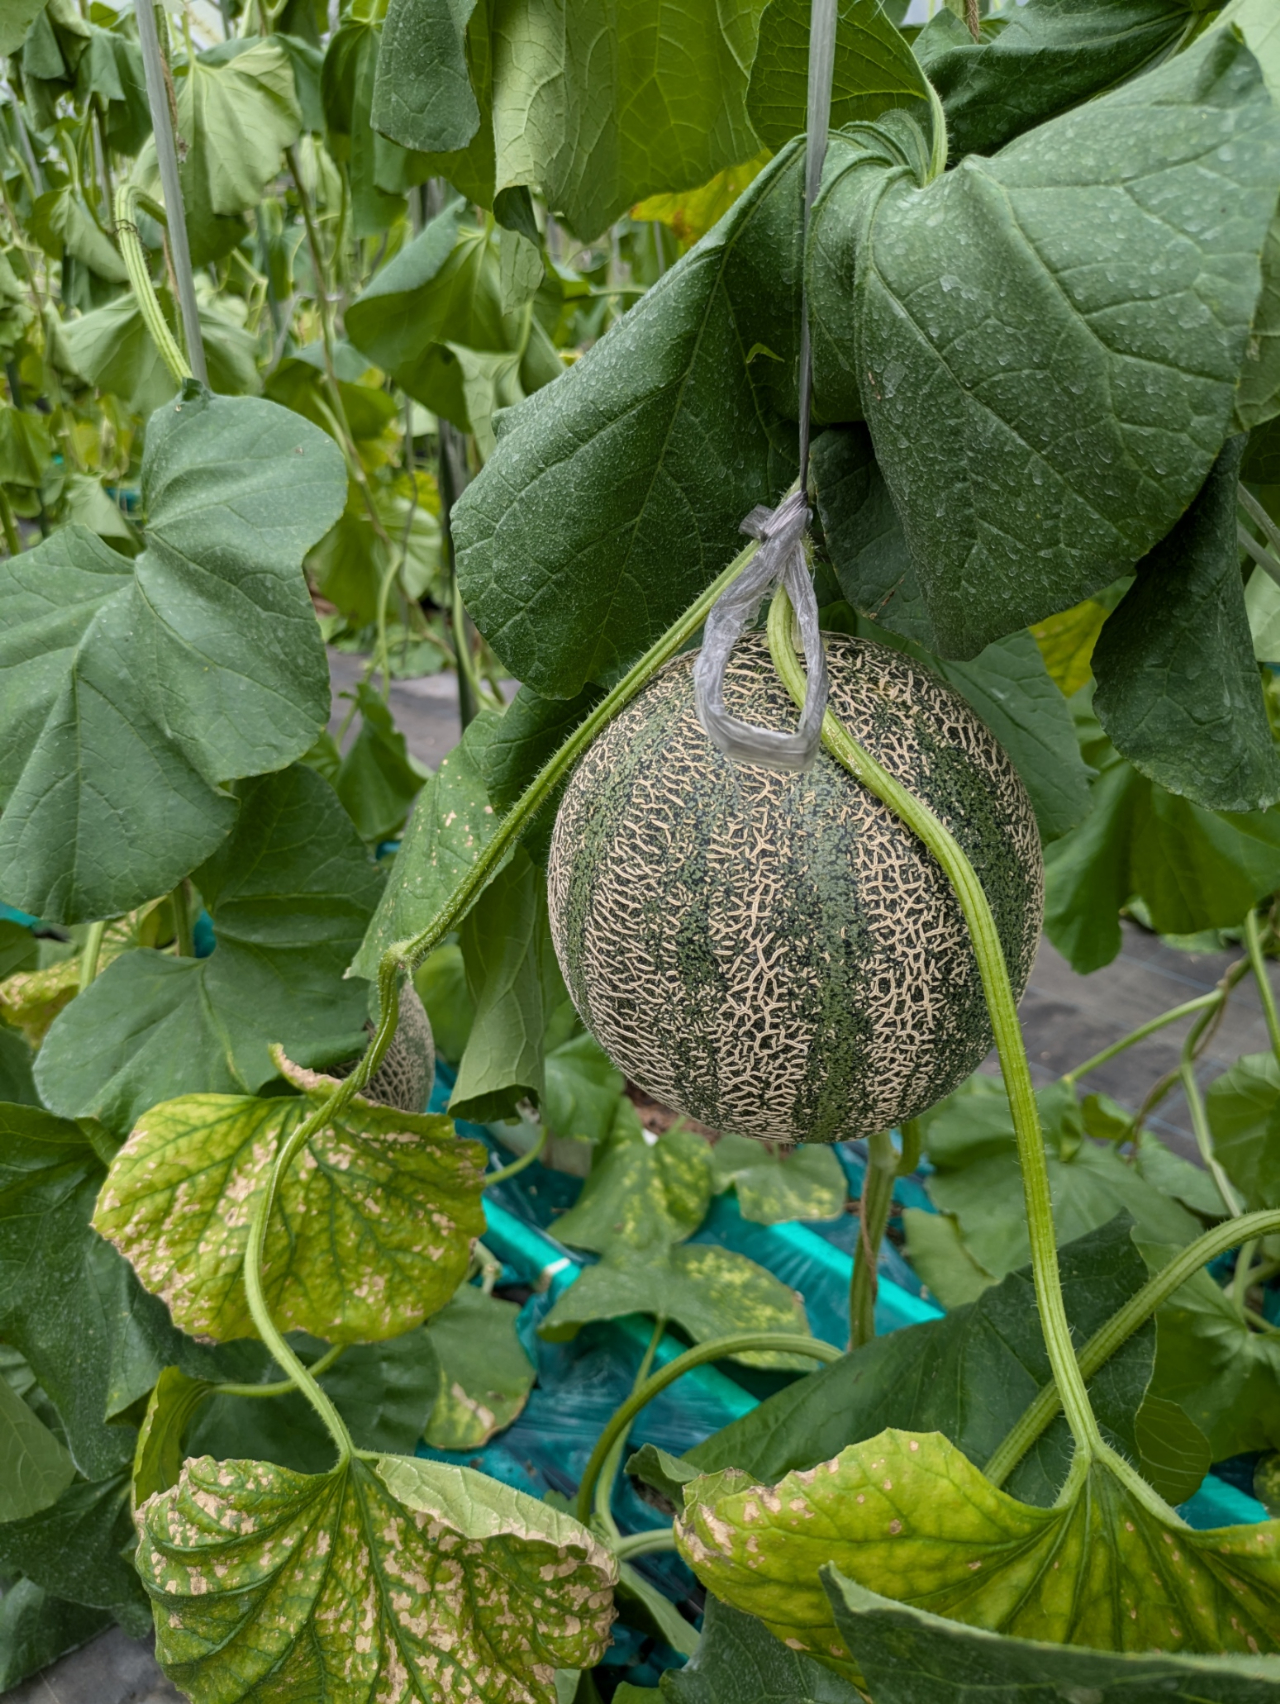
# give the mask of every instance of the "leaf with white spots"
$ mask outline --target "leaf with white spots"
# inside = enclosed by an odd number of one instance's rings
[[[427,1327],[430,1344],[438,1359],[440,1370],[434,1402],[423,1437],[431,1447],[448,1450],[477,1449],[514,1420],[524,1408],[536,1374],[516,1330],[517,1305],[464,1283]]]
[[[263,1285],[273,1317],[285,1329],[304,1329],[331,1342],[380,1341],[403,1333],[443,1306],[464,1276],[474,1239],[485,1227],[481,1199],[486,1151],[481,1143],[457,1139],[451,1121],[439,1115],[412,1115],[356,1098],[305,1142],[282,1179],[266,1245]],[[191,1333],[224,1341],[255,1333],[243,1283],[243,1259],[252,1212],[281,1145],[337,1086],[335,1080],[294,1067],[277,1048],[276,1063],[303,1094],[284,1098],[195,1094],[164,1103],[145,1114],[112,1164],[95,1213],[94,1226],[130,1260],[144,1286],[167,1300],[174,1317]]]
[[[739,1135],[726,1134],[711,1148],[711,1161],[717,1194],[733,1187],[743,1219],[765,1224],[799,1220],[830,1218],[843,1212],[847,1191],[844,1174],[832,1148],[819,1144],[800,1145],[788,1152]]]
[[[555,1704],[554,1670],[590,1668],[608,1642],[617,1569],[612,1555],[577,1521],[472,1470],[401,1457],[374,1461],[352,1460],[324,1475],[308,1476],[256,1462],[189,1461],[176,1488],[149,1500],[141,1511],[137,1566],[155,1609],[158,1657],[171,1678],[197,1704],[322,1698],[332,1704]]]
[[[789,1475],[771,1488],[732,1470],[688,1483],[677,1535],[681,1553],[716,1597],[759,1618],[792,1649],[807,1651],[854,1679],[858,1677],[819,1574],[828,1562],[857,1583],[945,1618],[1016,1637],[1105,1650],[1257,1654],[1280,1649],[1280,1521],[1199,1532],[1158,1519],[1102,1460],[1074,1470],[1058,1505],[1048,1509],[1021,1503],[995,1487],[944,1436],[888,1430],[814,1468]]]

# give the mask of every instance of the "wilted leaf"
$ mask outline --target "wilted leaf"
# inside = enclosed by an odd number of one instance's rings
[[[424,1439],[434,1449],[461,1451],[477,1449],[512,1422],[523,1408],[536,1375],[515,1328],[517,1305],[486,1294],[474,1285],[464,1283],[430,1322],[426,1331],[440,1363],[439,1385]]]
[[[486,1154],[483,1145],[455,1138],[450,1120],[437,1115],[409,1115],[357,1098],[307,1141],[281,1181],[263,1262],[267,1303],[280,1327],[306,1330],[329,1341],[381,1340],[401,1334],[441,1307],[464,1275],[474,1239],[484,1227],[480,1198]],[[143,1118],[113,1162],[95,1214],[94,1224],[130,1260],[145,1286],[166,1299],[176,1320],[194,1333],[223,1341],[255,1333],[243,1286],[243,1261],[250,1219],[280,1147],[335,1089],[335,1080],[297,1069],[277,1050],[275,1062],[302,1095],[279,1099],[199,1094],[158,1106]]]
[[[50,921],[81,921],[115,915],[170,889],[225,838],[237,813],[227,780],[281,768],[308,749],[329,714],[328,676],[323,647],[300,566],[302,554],[336,517],[346,492],[345,468],[333,442],[297,417],[260,400],[192,396],[159,412],[149,424],[141,474],[148,546],[132,563],[80,528],[65,528],[35,549],[3,563],[0,575],[0,710],[5,718],[7,759],[0,766],[0,856],[7,899]]]
[[[1280,1592],[1280,1522],[1199,1532],[1170,1524],[1149,1510],[1104,1461],[1075,1472],[1064,1500],[1050,1510],[1021,1503],[993,1487],[946,1438],[890,1430],[772,1488],[729,1473],[688,1484],[677,1536],[682,1553],[708,1588],[738,1608],[759,1616],[776,1636],[857,1676],[818,1575],[825,1564],[937,1614],[1010,1635],[1112,1650],[1254,1653],[1276,1649]]]
[[[169,1676],[196,1697],[245,1697],[283,1682],[296,1698],[336,1684],[352,1696],[383,1692],[443,1704],[466,1694],[481,1704],[554,1704],[553,1670],[593,1666],[607,1642],[616,1567],[610,1554],[575,1521],[477,1472],[399,1457],[384,1457],[374,1465],[355,1459],[324,1476],[309,1477],[251,1462],[191,1461],[176,1489],[151,1501],[143,1512],[138,1568],[156,1609],[158,1655]]]

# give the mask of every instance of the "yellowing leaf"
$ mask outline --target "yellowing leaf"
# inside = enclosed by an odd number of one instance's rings
[[[610,1553],[576,1521],[475,1471],[401,1457],[349,1461],[327,1475],[307,1476],[267,1464],[206,1458],[188,1462],[175,1489],[150,1499],[141,1512],[137,1567],[156,1610],[157,1654],[170,1677],[196,1701],[315,1700],[490,1704],[555,1704],[554,1669],[591,1667],[607,1645],[617,1567]]]
[[[888,1430],[814,1468],[788,1475],[775,1487],[758,1486],[734,1470],[689,1483],[677,1534],[682,1554],[716,1597],[759,1618],[791,1648],[810,1652],[845,1673],[855,1674],[818,1572],[828,1562],[858,1583],[953,1620],[1020,1637],[1108,1650],[1260,1653],[1280,1646],[1280,1522],[1199,1532],[1158,1519],[1103,1460],[1073,1470],[1059,1505],[1046,1509],[1021,1503],[993,1486],[944,1436]]]
[[[1108,613],[1104,605],[1093,599],[1087,600],[1034,625],[1030,630],[1042,654],[1048,672],[1065,696],[1069,697],[1090,679],[1093,648]]]
[[[264,1284],[269,1307],[281,1327],[307,1330],[331,1342],[378,1341],[407,1331],[443,1305],[463,1278],[473,1242],[484,1226],[481,1198],[486,1151],[481,1143],[456,1139],[451,1121],[439,1115],[410,1115],[357,1098],[306,1143],[284,1175],[266,1245]],[[249,1096],[191,1095],[155,1106],[141,1119],[112,1164],[95,1213],[94,1224],[130,1260],[143,1284],[166,1300],[176,1322],[192,1333],[223,1341],[255,1333],[243,1285],[242,1266],[252,1212],[280,1146],[337,1085],[334,1080],[292,1066],[276,1048],[276,1064],[304,1093],[299,1097],[264,1099]]]
[[[0,981],[0,1020],[20,1030],[31,1047],[38,1049],[56,1016],[79,992],[80,958],[73,956],[39,970],[19,972]],[[157,901],[107,925],[98,956],[98,971],[129,948],[158,946],[173,938],[172,912],[166,901]]]
[[[477,1449],[516,1418],[524,1407],[536,1373],[515,1330],[516,1305],[485,1293],[474,1285],[464,1284],[429,1324],[429,1337],[440,1364],[440,1379],[424,1438],[431,1447],[448,1450]]]
[[[636,220],[660,222],[672,228],[681,252],[690,247],[717,223],[772,157],[772,151],[766,147],[750,160],[724,169],[696,189],[676,193],[654,194],[631,209],[631,217]]]

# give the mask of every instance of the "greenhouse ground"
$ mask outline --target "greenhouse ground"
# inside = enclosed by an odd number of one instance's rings
[[[1086,978],[1078,977],[1047,941],[1042,943],[1020,1011],[1036,1083],[1048,1082],[1164,1010],[1213,987],[1236,952],[1194,954],[1177,951],[1132,923],[1125,923],[1122,951],[1112,964]],[[117,1628],[3,1695],[3,1704],[175,1704],[182,1696],[164,1679],[145,1642],[131,1641]],[[391,707],[414,758],[433,769],[459,739],[455,676],[441,675],[392,683]],[[1175,1025],[1133,1048],[1093,1075],[1085,1085],[1133,1106],[1157,1078],[1175,1066],[1185,1025]],[[1200,1064],[1200,1078],[1207,1083],[1242,1053],[1266,1051],[1268,1041],[1260,1004],[1251,982],[1245,982],[1235,993],[1214,1043]],[[1151,1126],[1184,1156],[1195,1159],[1195,1147],[1183,1099],[1177,1092],[1166,1101]],[[335,698],[334,730],[346,709],[337,696],[359,677],[361,658],[333,652],[329,657]],[[1280,996],[1280,966],[1271,964],[1271,975]]]

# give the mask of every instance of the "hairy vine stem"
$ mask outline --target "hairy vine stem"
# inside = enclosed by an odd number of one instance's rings
[[[137,187],[125,180],[117,188],[115,207],[115,231],[132,290],[151,338],[171,376],[179,385],[193,377],[193,370],[171,332],[152,284],[149,268],[136,221],[140,196]]]
[[[828,1364],[842,1358],[842,1351],[818,1339],[792,1334],[747,1331],[730,1335],[697,1345],[676,1358],[640,1384],[615,1412],[598,1439],[580,1483],[575,1513],[583,1525],[589,1522],[593,1506],[595,1487],[610,1452],[618,1440],[625,1436],[635,1415],[655,1397],[686,1372],[712,1361],[739,1354],[765,1351],[803,1355]]]
[[[984,991],[1013,1120],[1022,1175],[1036,1296],[1050,1365],[1077,1448],[1077,1462],[1103,1461],[1131,1492],[1161,1520],[1179,1519],[1140,1475],[1105,1443],[1097,1424],[1073,1346],[1063,1300],[1044,1142],[1026,1053],[1004,955],[988,900],[966,854],[940,820],[855,741],[830,709],[824,718],[822,740],[829,753],[912,830],[936,859],[955,891],[967,924]],[[798,706],[804,703],[806,681],[791,640],[791,605],[781,587],[769,611],[768,636],[774,667]]]
[[[1181,1251],[1124,1304],[1083,1346],[1077,1359],[1082,1377],[1089,1379],[1151,1317],[1154,1312],[1207,1263],[1241,1243],[1242,1237],[1252,1240],[1280,1231],[1280,1211],[1272,1210],[1252,1214],[1216,1225]],[[994,1485],[1001,1486],[1062,1407],[1056,1381],[1045,1385],[985,1465],[984,1474]]]

